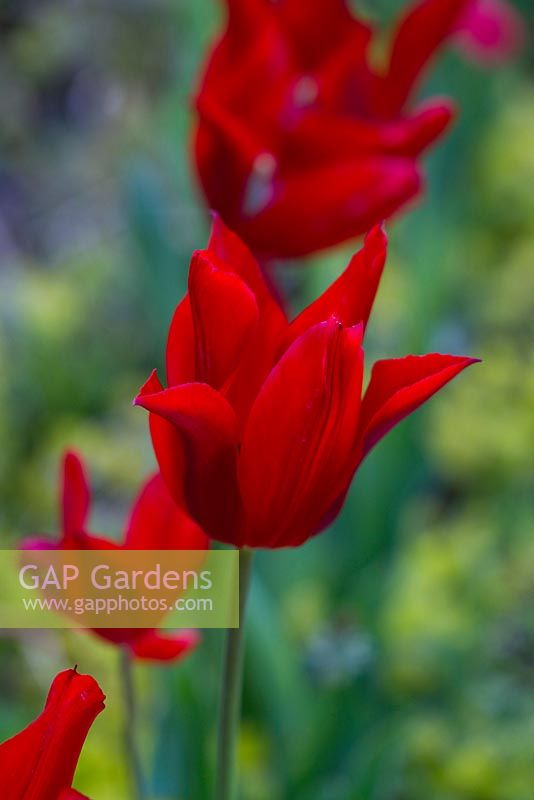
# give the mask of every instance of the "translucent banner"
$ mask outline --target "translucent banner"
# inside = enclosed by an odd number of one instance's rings
[[[0,628],[231,628],[239,626],[239,575],[238,552],[233,550],[192,551],[172,550],[156,551],[112,549],[108,550],[0,550]]]

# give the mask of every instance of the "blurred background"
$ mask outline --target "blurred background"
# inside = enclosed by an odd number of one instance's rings
[[[343,514],[330,531],[300,550],[259,554],[250,612],[243,729],[240,746],[245,800],[532,800],[534,791],[534,57],[531,45],[515,63],[489,73],[447,53],[423,91],[454,96],[462,112],[453,134],[427,159],[430,190],[417,210],[389,227],[391,254],[366,344],[369,359],[436,350],[476,355],[485,359],[382,442],[360,471]],[[209,0],[2,0],[0,11],[0,543],[11,548],[26,534],[57,531],[57,473],[62,449],[78,448],[90,466],[95,494],[92,528],[118,537],[137,485],[154,464],[143,411],[131,408],[131,398],[154,366],[160,366],[169,318],[184,289],[190,253],[206,242],[208,223],[188,165],[191,97],[202,56],[220,21],[219,3]],[[22,728],[39,711],[53,674],[73,663],[96,676],[108,697],[108,707],[91,731],[80,762],[75,786],[97,800],[129,798],[119,739],[122,713],[116,650],[83,634],[29,631],[0,637],[0,741]],[[169,667],[138,667],[143,753],[154,799],[206,800],[211,784],[222,634],[207,631],[202,646],[187,662]],[[283,277],[297,307],[314,296],[343,269],[354,245],[314,258],[308,269],[289,267]],[[389,20],[404,0],[359,3],[375,19]],[[532,30],[534,8],[526,0],[517,3]]]

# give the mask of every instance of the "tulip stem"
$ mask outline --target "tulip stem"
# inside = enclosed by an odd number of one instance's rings
[[[218,752],[215,795],[215,800],[234,800],[236,789],[236,744],[240,721],[244,655],[245,610],[250,582],[253,551],[247,548],[239,549],[239,627],[228,629],[227,634],[221,693],[218,738]]]
[[[132,795],[135,800],[145,800],[144,781],[136,735],[137,711],[133,670],[133,663],[131,653],[127,647],[122,647],[120,664],[121,678],[124,700],[124,751],[133,793]]]

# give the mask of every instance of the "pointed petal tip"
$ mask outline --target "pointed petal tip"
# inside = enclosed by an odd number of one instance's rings
[[[366,324],[363,320],[359,322],[346,328],[345,328],[351,341],[357,346],[359,346],[362,357],[364,352],[363,344],[365,333]]]
[[[372,227],[365,236],[364,243],[367,246],[375,243],[379,246],[387,248],[388,238],[385,220],[381,220]]]
[[[458,104],[451,98],[445,95],[433,95],[433,96],[420,102],[414,110],[414,115],[432,117],[436,119],[447,119],[457,114],[459,110]]]
[[[433,144],[441,136],[455,123],[459,113],[459,107],[454,101],[447,97],[436,97],[420,106],[419,111],[426,119],[428,146]]]
[[[441,358],[445,359],[449,359],[453,362],[463,365],[465,367],[470,366],[477,363],[482,363],[482,358],[465,356],[450,354],[436,353],[435,355]]]
[[[220,266],[214,261],[213,254],[210,250],[208,244],[208,247],[204,249],[198,249],[192,252],[189,275],[189,290],[191,293],[191,277],[194,272],[200,268],[204,268],[210,271],[211,273],[220,272]],[[212,227],[212,234],[217,231],[218,227],[221,223],[219,219]]]
[[[157,369],[153,369],[149,377],[141,387],[138,393],[132,402],[133,406],[139,406],[144,407],[144,399],[146,396],[160,392],[163,388],[157,374]]]
[[[71,461],[81,463],[81,457],[80,453],[73,449],[69,447],[64,450],[62,458],[65,463]]]
[[[482,358],[474,357],[463,357],[465,362],[465,366],[467,367],[476,364],[483,363],[483,359]]]

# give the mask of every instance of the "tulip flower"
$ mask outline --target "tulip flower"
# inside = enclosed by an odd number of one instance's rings
[[[7,800],[74,800],[85,797],[75,791],[71,786],[82,747],[89,730],[96,717],[104,708],[105,697],[97,683],[91,676],[79,674],[76,670],[69,669],[58,674],[52,683],[45,707],[40,716],[14,737],[0,745],[1,796]]]
[[[451,101],[436,98],[414,107],[413,96],[437,51],[452,38],[473,56],[490,60],[506,56],[519,45],[523,31],[516,13],[502,0],[420,0],[410,5],[398,23],[382,68],[376,66],[374,42],[380,34],[349,10],[347,0],[227,0],[227,26],[209,55],[196,100],[198,119],[194,137],[194,158],[199,179],[208,206],[217,211],[261,259],[299,257],[365,233],[374,224],[391,216],[422,191],[420,156],[447,131],[454,113]]]
[[[169,332],[166,357],[168,389],[163,387],[154,371],[134,402],[149,411],[153,444],[162,476],[175,500],[215,539],[243,548],[298,546],[327,526],[340,511],[357,467],[387,432],[473,362],[472,358],[438,354],[383,360],[374,364],[366,391],[362,394],[364,366],[363,338],[386,258],[387,240],[380,226],[373,229],[342,275],[321,296],[290,323],[269,292],[257,263],[240,239],[216,217],[208,249],[194,253],[189,274],[189,292],[177,308]]]
[[[91,504],[91,493],[84,466],[79,456],[73,452],[67,452],[63,459],[60,494],[61,534],[57,542],[42,538],[27,539],[23,544],[24,549],[101,550],[203,550],[208,548],[209,542],[205,533],[173,501],[160,475],[156,474],[145,482],[133,504],[126,526],[123,544],[118,544],[108,539],[88,533],[86,528]],[[183,631],[167,636],[156,630],[138,629],[110,629],[94,629],[95,634],[113,644],[125,646],[136,659],[163,661],[175,660],[191,652],[198,645],[199,637],[196,631]]]

